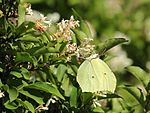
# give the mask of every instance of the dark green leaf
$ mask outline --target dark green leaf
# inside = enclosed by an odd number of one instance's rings
[[[64,98],[61,94],[57,88],[58,87],[53,84],[46,82],[37,82],[32,84],[28,86],[27,87],[27,88],[31,88],[39,90],[44,91],[48,93],[50,93],[59,97],[62,99],[64,99]]]
[[[21,90],[18,92],[26,96],[31,98],[36,101],[36,102],[40,104],[44,104],[42,97],[39,97],[35,95],[30,94],[28,91]]]
[[[31,30],[34,26],[35,24],[32,22],[28,22],[26,21],[22,23],[16,30],[16,35],[20,35],[19,36],[24,34],[29,30]],[[18,38],[19,38],[19,37],[18,36]]]
[[[26,31],[33,28],[35,24],[32,22],[26,22],[28,21],[24,22],[16,29],[16,35],[21,35],[22,33],[26,33]]]
[[[89,102],[91,102],[89,101],[93,98],[93,94],[89,92],[86,92],[81,94],[81,99],[83,104],[87,104]]]
[[[26,52],[18,52],[16,56],[16,57],[15,61],[18,62],[33,62],[32,57],[31,55],[30,57],[30,54]]]
[[[128,68],[127,66],[127,71],[128,71],[134,75],[143,85],[144,87],[148,87],[147,86],[150,80],[150,77],[144,70],[139,67],[135,66],[129,66]]]
[[[19,94],[16,88],[14,87],[10,87],[8,93],[9,91],[9,94],[10,102],[14,101],[16,98],[17,100],[17,98]]]
[[[127,42],[129,41],[123,38],[112,38],[114,39],[109,39],[102,43],[98,45],[97,50],[100,54],[103,54],[108,50],[119,44],[126,42]]]
[[[77,105],[77,88],[76,87],[72,87],[72,89],[70,97],[70,105],[71,107],[75,107],[76,109]]]

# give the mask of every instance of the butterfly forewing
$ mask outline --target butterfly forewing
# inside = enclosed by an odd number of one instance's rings
[[[116,80],[115,76],[111,70],[105,62],[98,58],[95,58],[90,60],[89,59],[85,60],[81,65],[78,70],[77,77],[77,81],[79,84],[82,90],[82,92],[108,92],[106,91],[114,93],[116,86]]]

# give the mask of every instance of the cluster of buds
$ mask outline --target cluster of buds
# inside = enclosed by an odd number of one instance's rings
[[[92,39],[86,38],[85,37],[84,41],[82,41],[80,46],[77,46],[76,43],[71,44],[67,44],[66,46],[65,53],[68,57],[67,58],[68,62],[70,60],[71,56],[77,56],[77,59],[84,58],[86,58],[90,56],[94,53],[94,47],[96,46],[91,44]]]
[[[94,40],[93,39],[87,38],[85,38],[82,42],[80,46],[78,48],[78,57],[85,58],[89,57],[93,52],[94,54],[94,49],[95,45],[93,45],[90,43]]]
[[[63,38],[63,39],[68,41],[72,40],[71,36],[72,34],[72,30],[70,30],[78,27],[79,27],[79,21],[77,21],[79,20],[75,21],[73,15],[72,17],[71,15],[70,20],[63,20],[59,23],[58,24],[58,31],[54,34],[55,38]]]

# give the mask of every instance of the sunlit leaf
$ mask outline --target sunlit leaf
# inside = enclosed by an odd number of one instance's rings
[[[31,36],[33,35],[27,34],[29,35],[25,35],[22,37],[17,39],[17,41],[28,42],[39,42],[39,38],[37,37]]]
[[[17,78],[21,78],[22,76],[23,75],[19,72],[15,71],[11,71],[10,74],[16,76]]]
[[[21,73],[26,80],[29,80],[30,79],[30,75],[29,71],[25,68],[21,67],[23,68],[20,69]]]
[[[118,95],[120,95],[123,99],[125,103],[129,106],[133,107],[134,110],[134,107],[138,106],[142,108],[144,108],[143,106],[144,104],[144,98],[145,100],[143,93],[138,88],[134,87],[125,87],[121,86],[123,87],[119,87],[117,91]],[[143,110],[144,113],[144,109]]]
[[[0,72],[3,72],[3,70],[4,69],[0,68]]]
[[[67,75],[65,73],[63,80],[62,79],[62,84],[61,88],[64,90],[65,94],[64,95],[69,97],[71,93],[73,85],[72,84],[72,83]]]
[[[3,85],[3,84],[0,78],[0,89]]]
[[[128,68],[127,66],[127,71],[128,71],[134,75],[144,86],[144,87],[148,87],[147,86],[150,80],[150,76],[142,69],[140,67],[134,66],[129,66]]]
[[[67,68],[64,64],[60,64],[57,69],[56,76],[59,82],[61,82],[65,73],[67,69]]]
[[[103,109],[101,107],[97,107],[93,109],[93,112],[96,113],[105,113]]]
[[[18,7],[18,15],[19,13],[18,21],[18,25],[21,25],[25,20],[25,15],[26,9],[25,4],[19,4]]]
[[[30,102],[26,101],[24,101],[25,106],[30,110],[28,111],[32,111],[30,112],[35,113],[35,110],[33,106]]]
[[[18,108],[17,104],[13,103],[15,102],[6,101],[6,103],[4,103],[4,106],[8,109],[17,109]]]
[[[14,87],[9,87],[9,94],[10,102],[14,101],[18,96],[19,94],[16,88]]]

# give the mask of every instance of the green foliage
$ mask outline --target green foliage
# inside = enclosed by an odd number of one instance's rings
[[[68,20],[63,20],[58,23],[46,23],[44,17],[31,22],[26,20],[27,13],[26,9],[30,7],[26,0],[17,0],[11,1],[1,0],[0,2],[2,6],[0,10],[0,80],[0,112],[4,112],[25,113],[30,112],[34,113],[43,112],[47,113],[49,112],[54,113],[58,112],[63,113],[102,113],[106,112],[110,113],[114,112],[131,112],[135,113],[150,112],[150,77],[145,71],[138,67],[132,66],[126,69],[135,76],[139,82],[141,87],[134,85],[118,84],[115,93],[103,93],[83,92],[76,79],[78,72],[78,68],[85,59],[96,53],[104,55],[106,51],[119,44],[126,42],[128,40],[121,38],[105,40],[107,42],[101,42],[96,40],[89,26],[88,22],[84,21],[80,18],[80,24],[72,17]],[[75,4],[78,2],[70,2],[70,4]],[[95,69],[95,73],[97,73],[99,69]],[[112,85],[106,82],[106,85]]]

